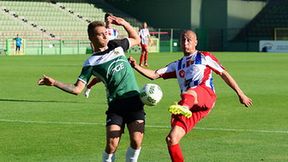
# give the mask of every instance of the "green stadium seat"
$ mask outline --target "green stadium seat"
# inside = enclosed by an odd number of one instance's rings
[[[1,0],[0,3],[1,8],[6,7],[11,13],[13,12],[18,15],[18,19],[2,12],[0,12],[0,19],[1,23],[0,30],[0,41],[4,43],[6,39],[14,38],[16,34],[20,34],[23,39],[32,40],[49,39],[53,39],[49,34],[55,35],[57,39],[68,40],[80,40],[87,41],[87,34],[86,32],[88,23],[86,20],[92,21],[97,20],[104,21],[105,12],[110,12],[115,14],[115,15],[123,17],[133,25],[134,25],[137,30],[141,23],[135,19],[120,11],[115,9],[107,4],[103,1],[95,1],[95,4],[87,3],[87,0],[63,0],[59,3],[54,4],[46,1],[32,0]],[[126,37],[126,32],[120,27],[116,27],[119,33],[122,37]],[[66,7],[64,8],[69,10],[64,10],[59,7],[60,4]],[[81,20],[78,16],[77,18],[77,13],[83,17]],[[22,18],[26,18],[27,23],[23,22]],[[69,9],[74,12],[74,14],[70,14]],[[30,24],[35,24],[38,26],[34,27]],[[46,32],[42,31],[46,30]]]
[[[272,0],[267,2],[267,4],[259,14],[243,29],[239,33],[234,39],[235,40],[244,40],[248,39],[258,41],[264,39],[273,40],[274,38],[274,29],[277,28],[282,27],[286,27],[287,29],[288,23],[288,1],[286,0]],[[247,36],[251,37],[253,38],[247,38]]]

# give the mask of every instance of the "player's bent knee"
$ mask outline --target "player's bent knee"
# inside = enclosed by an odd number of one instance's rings
[[[169,134],[166,138],[166,142],[168,146],[174,145],[179,143],[179,140],[177,138],[171,137]]]

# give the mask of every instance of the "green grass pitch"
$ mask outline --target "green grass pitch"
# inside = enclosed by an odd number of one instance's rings
[[[0,147],[0,162],[91,162],[100,161],[105,144],[105,115],[106,107],[105,90],[103,84],[96,85],[91,93],[90,98],[86,99],[83,95],[76,96],[65,93],[55,88],[37,86],[36,81],[44,74],[54,77],[60,81],[74,83],[79,75],[83,62],[89,55],[68,55],[64,56],[0,56]],[[227,162],[288,161],[288,78],[288,54],[260,53],[244,53],[214,52],[216,56],[236,80],[242,89],[255,103],[249,110],[240,104],[236,95],[215,73],[214,82],[218,98],[216,105],[211,113],[198,124],[194,130],[184,137],[180,144],[184,155],[187,162],[195,161],[204,162],[210,161]],[[139,158],[139,162],[166,162],[170,161],[165,142],[165,138],[169,131],[170,116],[167,110],[168,106],[179,99],[179,89],[176,79],[151,81],[137,74],[136,75],[140,87],[149,82],[159,84],[163,90],[164,98],[156,107],[146,107],[147,119],[142,151]],[[181,57],[182,53],[150,53],[149,58],[150,68],[155,69]],[[129,142],[126,129],[115,157],[120,162],[125,161],[125,152]],[[138,60],[140,54],[131,54]]]

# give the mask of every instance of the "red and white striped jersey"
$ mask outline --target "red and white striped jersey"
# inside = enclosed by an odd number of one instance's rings
[[[148,28],[142,28],[141,30],[140,28],[139,35],[141,39],[141,44],[145,44],[148,45],[149,41],[150,34]]]
[[[213,71],[218,74],[220,74],[224,71],[224,67],[218,61],[215,56],[208,52],[204,52],[197,51],[189,56],[185,56],[180,59],[180,60],[173,62],[169,64],[165,67],[157,70],[157,72],[163,79],[176,78],[177,78],[181,91],[181,93],[192,87],[199,86],[197,85],[202,85],[206,86],[215,92],[212,73]]]
[[[107,28],[106,31],[108,36],[108,40],[112,40],[117,38],[118,36],[118,31],[115,29],[111,28]]]

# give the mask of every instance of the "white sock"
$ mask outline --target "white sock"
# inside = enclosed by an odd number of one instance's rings
[[[127,148],[126,157],[126,162],[137,162],[138,158],[140,154],[141,148],[140,148],[136,150],[130,147]]]
[[[105,150],[103,153],[102,160],[102,162],[114,162],[115,160],[115,154],[114,153],[110,154],[107,154]]]

